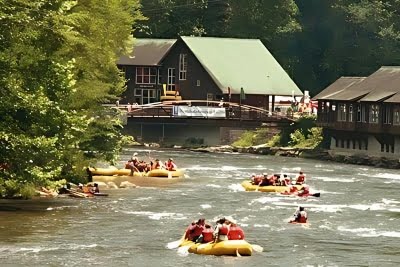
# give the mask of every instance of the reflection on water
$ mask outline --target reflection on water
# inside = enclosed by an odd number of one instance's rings
[[[57,266],[180,266],[194,264],[202,266],[307,266],[397,266],[400,262],[400,201],[397,190],[400,183],[400,175],[396,171],[310,160],[242,154],[208,154],[171,150],[147,150],[137,149],[139,156],[146,160],[157,157],[162,160],[173,157],[180,167],[186,168],[186,179],[181,183],[164,188],[148,187],[109,190],[110,197],[87,199],[64,199],[33,201],[0,201],[0,266],[46,265]],[[179,256],[176,251],[165,248],[166,243],[179,239],[189,222],[202,216],[213,223],[219,216],[233,216],[245,231],[247,242],[263,246],[264,252],[241,258],[205,256],[189,254],[185,257]],[[321,193],[321,197],[308,199],[256,192],[245,192],[239,184],[253,173],[294,173],[304,170],[312,190]],[[308,210],[310,224],[306,226],[287,224],[288,219],[300,204]],[[120,166],[135,152],[131,149],[124,151]]]

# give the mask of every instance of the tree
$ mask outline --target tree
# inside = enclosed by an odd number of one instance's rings
[[[105,4],[99,0],[76,1],[62,0],[9,0],[0,2],[0,92],[2,96],[0,103],[0,196],[12,197],[16,195],[31,196],[36,187],[49,185],[63,178],[77,177],[82,174],[82,166],[88,164],[90,154],[95,154],[97,158],[104,158],[110,160],[121,145],[122,137],[117,128],[120,124],[115,116],[107,114],[99,104],[113,98],[123,90],[123,80],[119,76],[115,63],[116,59],[121,52],[126,51],[132,25],[140,16],[137,10],[138,4],[135,0],[118,1],[110,0]]]

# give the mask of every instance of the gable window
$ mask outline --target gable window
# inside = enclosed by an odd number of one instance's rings
[[[346,104],[338,104],[338,121],[346,121]]]
[[[168,72],[167,89],[168,91],[175,90],[175,68],[168,68]]]
[[[349,122],[353,122],[353,106],[354,105],[350,104],[348,110],[348,120]]]
[[[157,72],[156,68],[148,67],[136,67],[136,84],[156,84],[157,76]]]
[[[371,104],[373,105],[370,105],[369,118],[369,122],[372,123],[378,123],[379,119],[379,106],[375,104]]]
[[[400,107],[396,107],[395,109],[394,107],[393,114],[393,125],[400,125]]]
[[[186,80],[187,76],[187,54],[180,54],[179,61],[179,80]]]

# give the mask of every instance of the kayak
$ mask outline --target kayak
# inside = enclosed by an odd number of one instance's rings
[[[228,241],[223,241],[215,243],[207,243],[203,244],[199,243],[195,243],[192,241],[185,241],[180,245],[181,247],[186,246],[190,246],[188,252],[197,254],[210,255],[221,256],[225,255],[236,256],[238,255],[243,256],[251,256],[253,250],[252,245],[244,240],[226,240]]]
[[[172,178],[164,177],[158,177],[136,176],[124,176],[120,175],[108,176],[102,175],[92,176],[93,182],[101,182],[106,183],[111,182],[115,183],[119,188],[122,182],[129,182],[136,185],[137,186],[151,187],[158,186],[164,186],[178,182],[182,181],[183,180],[183,176],[177,177],[170,177]]]
[[[319,192],[317,193],[313,193],[298,195],[298,192],[295,192],[291,193],[287,191],[280,193],[283,195],[297,196],[300,197],[310,197],[308,196],[316,197],[320,197],[321,194]]]
[[[241,184],[245,189],[247,191],[251,191],[270,192],[276,192],[281,193],[287,191],[288,191],[291,189],[287,186],[271,186],[273,185],[266,186],[262,186],[254,185],[250,182],[252,181],[245,181]],[[299,191],[303,185],[294,185]]]
[[[135,172],[134,171],[133,176],[138,176],[159,177],[178,177],[183,176],[184,172],[184,170],[182,169],[178,169],[174,171],[170,171],[163,169],[155,169],[157,170],[153,170],[146,173]],[[127,169],[105,168],[89,168],[90,173],[93,175],[107,176],[118,175],[125,176],[129,176],[131,172],[131,170]]]

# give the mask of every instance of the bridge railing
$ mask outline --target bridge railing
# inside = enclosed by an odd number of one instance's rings
[[[173,114],[173,107],[179,105],[194,106],[221,107],[225,108],[226,114],[226,118],[219,118],[222,119],[245,120],[266,121],[287,119],[285,120],[293,120],[293,115],[277,112],[273,112],[257,107],[246,105],[241,105],[231,102],[210,101],[198,100],[181,100],[179,101],[167,101],[141,105],[121,105],[117,106],[113,105],[106,105],[111,107],[121,109],[126,111],[128,117],[175,117]],[[197,116],[193,118],[208,118],[205,116]]]

